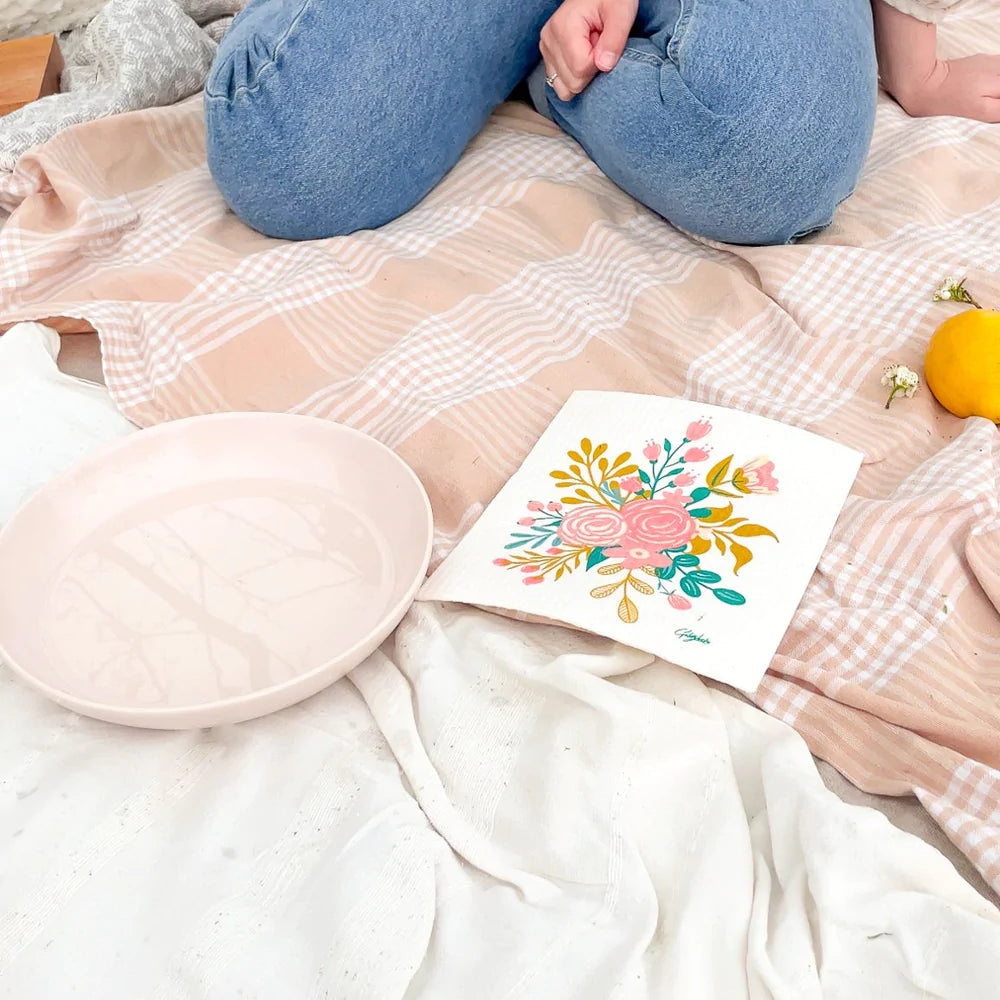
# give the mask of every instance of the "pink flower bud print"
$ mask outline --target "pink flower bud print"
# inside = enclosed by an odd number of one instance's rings
[[[532,517],[525,517],[518,520],[518,525],[529,527],[534,525],[535,521]]]
[[[692,421],[688,426],[686,433],[686,438],[690,441],[695,441],[705,437],[710,433],[712,426],[708,420]]]
[[[620,490],[624,493],[638,493],[643,489],[643,485],[640,479],[636,476],[627,476],[620,481]]]
[[[557,501],[553,501],[546,504],[546,509],[551,512],[556,513],[560,512],[563,508],[563,504]]]
[[[500,567],[505,567],[510,565],[510,560],[502,558],[498,558],[493,560],[493,565]]]
[[[699,447],[695,447],[687,450],[684,455],[685,462],[691,463],[705,461],[709,456],[707,451]]]
[[[733,474],[732,484],[741,492],[747,494],[777,494],[779,485],[774,475],[775,469],[774,463],[765,456],[759,456],[745,464]]]
[[[691,608],[692,604],[687,598],[680,594],[676,593],[668,594],[668,603],[677,610],[687,610]]]
[[[691,485],[696,481],[696,477],[687,472],[683,472],[674,478],[673,483],[678,487],[685,487]]]
[[[534,585],[541,584],[545,579],[541,576],[530,576],[522,579],[523,584],[528,585]]]
[[[643,450],[643,454],[649,462],[654,462],[660,457],[662,450],[659,444],[651,440],[650,440]]]

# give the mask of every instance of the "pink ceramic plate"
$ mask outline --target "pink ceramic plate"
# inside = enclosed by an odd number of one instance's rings
[[[279,414],[239,413],[186,419],[137,433],[93,455],[37,493],[0,532],[0,653],[19,676],[60,704],[98,719],[151,728],[203,727],[246,720],[286,707],[321,690],[364,660],[401,620],[426,573],[432,537],[432,517],[428,498],[415,474],[389,449],[359,432],[322,420]]]

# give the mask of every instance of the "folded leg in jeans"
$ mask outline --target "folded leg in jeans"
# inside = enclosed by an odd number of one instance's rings
[[[209,164],[227,201],[252,227],[271,235],[303,240],[377,227],[410,209],[447,173],[493,109],[537,62],[540,29],[560,4],[549,0],[253,0],[224,39],[206,89]],[[644,0],[623,59],[572,101],[560,102],[537,68],[531,80],[535,104],[575,138],[616,183],[669,220],[691,231],[730,243],[783,243],[828,224],[836,205],[852,191],[867,151],[874,116],[876,69],[869,0]]]
[[[532,74],[531,91],[537,107],[575,137],[608,176],[639,200],[684,229],[733,244],[784,243],[829,224],[836,205],[851,193],[864,163],[873,129],[877,92],[877,74],[870,0],[640,0],[639,15],[623,56],[612,72],[598,75],[579,97],[564,103],[545,85],[542,65]]]
[[[251,0],[224,37],[206,86],[208,160],[216,182],[236,214],[264,234],[294,239],[310,239],[378,227],[412,208],[442,179],[490,115],[537,62],[540,30],[558,6],[558,0]]]

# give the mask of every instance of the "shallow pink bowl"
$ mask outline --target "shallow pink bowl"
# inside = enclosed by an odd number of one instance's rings
[[[168,729],[210,726],[247,720],[296,703],[336,681],[372,653],[403,617],[427,571],[432,539],[432,515],[427,495],[415,474],[396,454],[370,437],[328,421],[282,414],[238,413],[184,419],[135,434],[91,456],[38,492],[0,532],[0,654],[19,676],[59,704],[94,718],[141,727]]]

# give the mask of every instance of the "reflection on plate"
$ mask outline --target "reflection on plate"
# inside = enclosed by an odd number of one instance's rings
[[[15,670],[58,702],[95,717],[137,725],[170,728],[238,721],[284,707],[335,681],[369,654],[400,620],[427,570],[432,521],[427,497],[412,471],[393,453],[370,438],[329,422],[285,415],[231,414],[179,421],[126,439],[94,456],[41,491],[0,533],[0,643]]]

